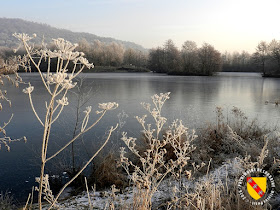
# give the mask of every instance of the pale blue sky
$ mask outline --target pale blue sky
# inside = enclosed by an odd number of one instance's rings
[[[123,40],[135,42],[147,48],[157,47],[163,44],[165,40],[172,39],[180,48],[184,41],[189,40],[195,41],[199,46],[204,42],[212,44],[217,49],[221,51],[238,51],[245,50],[252,53],[260,40],[270,41],[274,38],[279,40],[280,34],[280,0],[44,0],[0,0],[1,4],[1,12],[0,17],[17,18],[48,24],[55,27],[68,29],[74,31],[92,33],[101,36],[111,37]]]

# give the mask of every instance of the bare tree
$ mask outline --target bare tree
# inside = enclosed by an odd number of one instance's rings
[[[160,73],[166,73],[167,70],[165,64],[165,53],[163,48],[158,47],[158,48],[150,50],[148,61],[148,68],[155,72]]]
[[[139,67],[145,67],[147,64],[147,53],[145,53],[141,51],[130,48],[127,48],[124,53],[124,57],[123,64],[128,65],[133,65]]]
[[[184,71],[189,73],[193,73],[197,71],[198,57],[198,49],[196,43],[193,41],[185,41],[182,47],[181,53],[183,64],[183,69]]]
[[[221,64],[222,66],[221,59],[221,54],[211,45],[206,43],[205,42],[201,48],[200,48],[198,52],[199,58],[199,64],[201,73],[205,75],[210,75],[214,73],[212,72],[217,72],[221,70]]]
[[[266,75],[266,63],[268,59],[269,46],[268,45],[265,41],[261,41],[257,46],[256,48],[256,52],[253,55],[255,61],[257,65],[260,65],[262,70],[263,75]]]
[[[180,52],[171,39],[170,39],[166,41],[164,45],[165,59],[165,65],[167,69],[167,72],[180,72],[181,70],[181,61]]]
[[[280,72],[280,41],[273,39],[269,44],[269,52],[271,56],[271,58],[275,60],[277,62],[278,68],[278,72]]]

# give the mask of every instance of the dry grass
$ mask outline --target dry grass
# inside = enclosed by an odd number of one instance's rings
[[[119,189],[123,189],[128,186],[128,180],[126,175],[120,166],[119,168],[118,165],[119,158],[115,155],[117,154],[111,152],[103,158],[98,160],[95,160],[93,164],[95,165],[95,170],[94,168],[91,174],[89,180],[91,185],[96,184],[97,189],[102,189],[110,187],[113,185],[117,187]]]
[[[253,159],[257,157],[264,145],[264,137],[272,132],[264,127],[259,125],[257,119],[249,120],[243,112],[239,109],[235,107],[231,110],[230,115],[225,119],[222,107],[216,107],[216,123],[210,123],[203,129],[199,131],[198,138],[195,144],[200,147],[200,154],[195,154],[196,158],[205,161],[211,158],[213,159],[214,164],[220,165],[224,160],[235,157],[240,156],[245,157],[243,156],[250,155]],[[268,147],[270,147],[276,143],[276,138],[270,138]],[[267,162],[271,161],[270,158]]]
[[[210,209],[211,210],[250,210],[273,209],[279,205],[274,203],[274,207],[268,203],[267,203],[262,206],[255,206],[250,203],[243,200],[240,196],[237,188],[239,179],[242,174],[245,170],[254,168],[256,166],[262,168],[262,164],[268,150],[266,143],[257,158],[259,162],[252,162],[248,156],[242,159],[238,159],[237,164],[230,166],[235,169],[239,168],[238,172],[229,171],[226,164],[220,167],[221,168],[215,170],[215,173],[208,173],[204,176],[194,181],[194,187],[185,187],[183,193],[176,188],[174,188],[173,192],[173,196],[171,200],[168,204],[167,209],[171,209],[206,210]],[[276,161],[273,166],[279,173],[279,163],[280,162]],[[225,178],[223,174],[223,173],[225,173]],[[245,186],[244,191],[246,192]]]
[[[3,193],[2,191],[0,194],[0,209],[3,210],[7,210],[16,209],[15,201],[12,195],[11,195],[7,192]]]

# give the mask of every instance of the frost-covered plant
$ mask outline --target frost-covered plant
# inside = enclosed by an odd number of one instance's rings
[[[162,108],[166,100],[169,99],[169,92],[167,93],[158,95],[156,94],[152,96],[153,106],[148,103],[142,103],[142,105],[154,119],[154,125],[146,123],[145,119],[147,116],[140,117],[136,116],[137,121],[141,124],[146,142],[147,145],[144,152],[139,152],[136,142],[137,138],[129,137],[124,131],[122,138],[123,141],[131,152],[140,160],[140,166],[139,166],[131,161],[125,156],[126,152],[124,147],[122,147],[120,156],[122,165],[125,170],[134,184],[134,194],[133,209],[150,209],[152,205],[152,197],[165,177],[171,172],[175,173],[175,169],[180,167],[181,171],[187,164],[190,158],[190,154],[195,148],[191,143],[196,137],[193,130],[193,132],[189,133],[187,128],[183,125],[181,121],[175,120],[168,128],[166,132],[161,137],[162,130],[167,120],[166,118],[161,115]],[[167,146],[170,145],[176,157],[174,160],[167,158]]]
[[[22,56],[14,56],[5,61],[5,60],[0,59],[0,84],[4,85],[4,80],[7,80],[12,83],[15,87],[19,87],[19,83],[22,83],[22,79],[18,74],[17,72],[20,66],[29,66],[25,64],[27,64],[27,60],[25,56],[21,57]],[[0,125],[0,148],[1,150],[1,145],[4,145],[9,152],[10,148],[9,143],[19,141],[23,139],[25,143],[27,140],[25,136],[21,138],[15,139],[12,138],[8,136],[7,135],[5,128],[8,126],[11,121],[13,117],[13,113],[10,118],[6,123],[5,121],[1,127]],[[3,107],[2,103],[8,103],[10,107],[12,104],[11,100],[9,99],[7,95],[7,91],[5,90],[0,89],[0,111],[2,111]]]
[[[16,142],[19,141],[24,140],[25,144],[27,142],[27,138],[25,136],[21,138],[13,139],[11,137],[7,136],[5,128],[7,127],[5,126],[8,126],[11,121],[13,117],[13,116],[12,114],[9,120],[9,121],[4,123],[3,126],[0,126],[0,134],[2,134],[2,136],[0,138],[0,150],[1,148],[2,143],[6,148],[9,152],[10,150],[10,146],[8,145],[12,142]]]
[[[47,156],[51,130],[54,123],[59,117],[63,110],[69,103],[67,96],[68,91],[76,86],[76,82],[73,81],[82,71],[85,67],[89,69],[93,67],[93,64],[89,63],[87,59],[83,57],[85,53],[74,51],[78,44],[73,44],[61,38],[53,39],[53,43],[57,49],[53,50],[48,49],[46,44],[42,43],[42,48],[36,48],[28,42],[37,35],[34,34],[32,38],[26,34],[19,34],[15,33],[14,36],[20,40],[26,51],[28,57],[39,73],[43,84],[50,96],[49,100],[45,102],[46,106],[46,111],[44,115],[44,119],[42,119],[36,110],[31,97],[34,90],[34,87],[29,83],[28,87],[22,91],[28,95],[30,101],[31,107],[37,119],[44,129],[42,140],[41,157],[41,171],[40,176],[37,180],[39,183],[38,192],[39,190],[38,198],[39,208],[42,209],[42,198],[47,186],[45,181],[47,176],[45,173],[45,167],[46,163],[55,157],[78,138],[92,128],[99,122],[106,112],[117,108],[118,104],[114,102],[103,103],[99,104],[99,110],[95,112],[101,116],[91,125],[88,125],[90,114],[92,110],[91,106],[88,106],[84,112],[85,115],[82,123],[80,132],[74,136],[71,140],[55,153],[51,156]],[[73,178],[63,186],[59,193],[54,198],[46,200],[52,205],[48,208],[50,209],[56,205],[57,200],[65,188],[78,177],[105,145],[108,141],[112,133],[116,128],[111,127],[107,138],[104,143]],[[40,66],[43,61],[47,62],[47,68],[46,73],[43,73]],[[55,69],[51,69],[51,63],[56,61],[56,65]],[[74,65],[71,67],[70,62]]]
[[[49,179],[49,175],[47,174],[46,173],[43,177],[42,181],[43,187],[43,191],[42,193],[44,197],[43,198],[50,203],[53,203],[55,198],[53,194],[52,195],[52,190],[50,188]],[[35,181],[40,184],[41,181],[39,177],[37,177]],[[35,190],[39,191],[40,190],[36,187],[35,186]],[[56,208],[58,207],[55,203],[54,206]]]

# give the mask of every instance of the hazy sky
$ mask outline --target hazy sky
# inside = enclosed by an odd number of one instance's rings
[[[118,39],[135,42],[147,48],[160,46],[168,39],[172,39],[180,48],[184,41],[189,40],[195,41],[199,46],[204,42],[214,45],[215,48],[221,51],[238,51],[245,50],[252,53],[260,40],[270,41],[274,38],[279,40],[280,34],[280,0],[168,0],[61,0],[1,0],[1,17],[16,18],[20,18],[42,23],[46,23],[54,27],[63,28],[79,32],[89,32],[101,36],[112,37]]]

